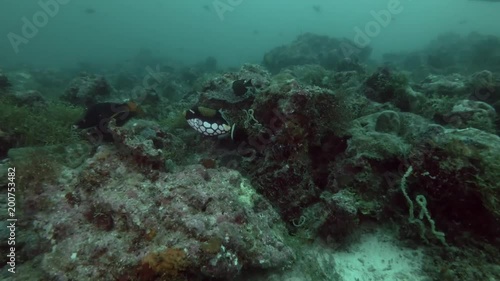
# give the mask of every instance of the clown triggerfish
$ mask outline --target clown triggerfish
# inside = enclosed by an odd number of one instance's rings
[[[131,118],[142,112],[136,103],[130,101],[125,103],[113,103],[109,102],[101,103],[96,104],[88,108],[83,118],[78,121],[75,126],[80,129],[84,129],[99,126],[107,126],[107,125],[111,119],[116,119],[116,126],[122,126]]]
[[[135,102],[130,101],[125,103],[114,103],[108,102],[96,104],[88,108],[84,116],[79,121],[74,124],[73,128],[84,129],[92,128],[91,133],[101,137],[105,141],[113,141],[113,137],[108,127],[111,120],[115,120],[116,126],[122,126],[130,119],[135,116],[142,113],[142,111]]]
[[[233,140],[234,137],[235,124],[230,125],[230,123],[225,119],[220,110],[216,110],[204,107],[198,106],[200,107],[195,107],[185,112],[185,117],[189,125],[197,131],[202,134],[208,136],[221,136],[230,135]]]

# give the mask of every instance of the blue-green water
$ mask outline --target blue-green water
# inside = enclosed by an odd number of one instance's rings
[[[140,1],[123,0],[97,1],[65,0],[58,4],[58,10],[45,21],[38,13],[44,11],[38,1],[11,1],[3,0],[0,4],[0,14],[1,22],[0,61],[4,64],[27,63],[44,66],[67,66],[83,61],[91,63],[113,63],[128,59],[141,48],[150,49],[156,54],[172,58],[188,63],[199,61],[208,56],[214,56],[221,66],[238,66],[245,62],[260,62],[264,52],[276,46],[290,42],[300,33],[309,32],[352,39],[356,36],[355,28],[364,29],[374,18],[371,12],[386,10],[391,0],[322,0],[304,1],[282,0],[201,0],[195,1],[157,0]],[[401,0],[399,5],[402,12],[392,15],[390,22],[371,39],[375,57],[383,52],[419,49],[441,33],[450,31],[466,34],[472,31],[500,35],[499,3],[485,1],[451,0],[436,1],[430,0],[415,1]],[[29,22],[41,24],[33,38],[23,36],[24,16]],[[28,42],[19,43],[17,55],[9,37],[9,32],[24,37]]]

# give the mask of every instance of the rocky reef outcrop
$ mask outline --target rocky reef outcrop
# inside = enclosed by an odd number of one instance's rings
[[[100,76],[92,75],[88,74],[84,74],[79,77],[74,79],[70,84],[63,94],[62,99],[72,104],[76,105],[85,106],[89,106],[101,102],[106,101],[106,99],[109,99],[112,89],[104,77]]]
[[[346,59],[349,61],[353,60],[363,62],[369,58],[371,51],[371,47],[359,48],[355,47],[355,43],[347,39],[339,39],[310,33],[306,33],[301,35],[290,44],[278,47],[265,54],[263,60],[263,65],[274,73],[278,73],[281,69],[297,65],[314,64],[320,65],[327,69],[354,70],[352,69],[347,69],[348,65]]]

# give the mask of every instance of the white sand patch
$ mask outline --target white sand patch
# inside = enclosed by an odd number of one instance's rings
[[[269,275],[246,276],[237,281],[425,281],[432,280],[421,270],[425,256],[421,249],[416,250],[402,247],[396,238],[387,231],[382,229],[378,230],[367,228],[358,241],[354,243],[345,250],[335,250],[322,243],[306,244],[296,250],[298,260],[289,269]]]
[[[379,230],[378,232],[366,234],[362,236],[360,242],[351,246],[348,251],[332,253],[335,261],[335,268],[338,274],[346,281],[417,281],[426,279],[422,274],[421,269],[424,255],[421,250],[415,250],[396,246],[396,239]]]

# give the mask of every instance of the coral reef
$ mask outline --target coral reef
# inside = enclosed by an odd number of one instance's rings
[[[498,179],[500,168],[492,159],[496,159],[500,154],[498,136],[494,135],[472,128],[466,129],[447,129],[422,142],[414,148],[410,162],[415,162],[415,174],[420,175],[418,182],[418,189],[434,202],[430,206],[434,214],[440,216],[441,223],[459,220],[461,231],[457,231],[455,223],[448,225],[450,236],[459,235],[464,230],[478,233],[486,238],[494,240],[500,229],[494,222],[499,216],[498,200],[499,194]]]
[[[265,54],[263,60],[263,65],[272,72],[276,73],[284,68],[296,65],[315,64],[320,65],[328,69],[354,70],[347,68],[345,58],[349,58],[356,61],[363,61],[367,60],[371,53],[371,47],[366,47],[359,50],[354,43],[347,39],[340,39],[308,33],[304,33],[298,37],[288,45],[278,47]]]
[[[110,86],[104,77],[100,76],[86,74],[82,74],[81,76],[73,80],[65,91],[61,98],[66,101],[74,105],[85,106],[89,106],[102,101],[109,98],[111,93],[111,88]]]
[[[169,280],[180,280],[185,279],[180,277],[188,268],[190,264],[187,259],[187,255],[183,249],[170,248],[158,253],[150,253],[144,257],[141,267],[142,267],[138,273],[139,277],[139,280],[150,280],[156,277],[166,278]]]
[[[254,192],[247,180],[237,172],[223,168],[206,170],[202,165],[184,166],[174,174],[161,173],[156,180],[148,178],[133,165],[124,163],[113,147],[103,146],[77,170],[62,166],[65,173],[73,176],[43,186],[36,195],[27,196],[26,201],[33,202],[23,208],[34,213],[32,221],[48,242],[58,244],[57,249],[45,253],[42,263],[47,277],[65,276],[71,278],[85,275],[90,278],[107,279],[120,278],[142,280],[163,280],[168,277],[177,280],[200,280],[203,276],[230,280],[247,268],[261,269],[280,268],[292,262],[295,254],[285,243],[286,234],[277,214],[266,200]],[[50,215],[50,210],[45,208],[44,204],[58,204],[63,213],[57,216]],[[99,265],[114,263],[114,268],[106,268]],[[45,202],[31,201],[36,198],[46,198]]]
[[[156,170],[165,170],[167,160],[176,163],[182,163],[186,147],[182,140],[175,136],[161,129],[159,125],[152,121],[138,120],[127,124],[119,128],[112,123],[109,129],[114,139],[116,145],[124,156],[129,157],[147,171]]]
[[[448,34],[436,39],[425,50],[385,56],[393,62],[379,67],[368,67],[369,47],[346,57],[344,48],[354,49],[351,41],[306,33],[287,46],[278,47],[265,55],[263,65],[245,64],[239,68],[221,69],[213,56],[193,65],[181,65],[154,57],[151,51],[143,49],[131,60],[102,75],[82,74],[71,81],[59,101],[45,94],[46,89],[60,89],[69,78],[54,71],[21,69],[0,74],[0,186],[10,185],[4,173],[7,167],[16,166],[20,214],[19,227],[24,230],[17,238],[18,280],[238,280],[348,280],[350,264],[360,263],[364,277],[353,274],[350,279],[388,279],[391,272],[396,280],[499,280],[500,192],[500,121],[500,79],[498,65],[498,38],[474,34],[464,37]],[[114,101],[123,103],[125,99],[134,99],[145,112],[118,126],[112,117],[105,129],[112,141],[104,143],[86,130],[77,135],[70,127],[82,115],[82,105]],[[186,119],[199,121],[206,130],[223,126],[225,135],[201,135],[187,124]],[[384,253],[365,251],[385,244]],[[403,269],[392,267],[403,260],[409,265]],[[0,279],[11,280],[3,266]],[[202,106],[208,114],[193,114]],[[383,259],[379,268],[371,258]],[[2,76],[11,84],[2,88]],[[0,214],[2,228],[7,214]],[[0,198],[0,207],[9,203]]]
[[[404,74],[400,73],[392,73],[389,69],[385,68],[381,68],[371,75],[365,82],[366,89],[365,90],[365,95],[374,101],[382,103],[394,100],[405,93],[404,92],[409,84],[408,78]]]
[[[493,133],[496,131],[494,123],[497,118],[497,114],[495,109],[490,105],[484,102],[480,101],[464,100],[459,100],[453,107],[450,113],[444,116],[445,120],[447,120],[451,126],[461,129],[470,128],[470,127],[480,129],[484,131]]]
[[[252,103],[256,94],[260,91],[268,86],[270,81],[270,73],[265,69],[258,65],[244,64],[239,71],[225,74],[221,76],[213,77],[201,83],[201,93],[198,102],[208,107],[230,109],[240,109],[248,108]],[[251,86],[244,95],[239,96],[235,94],[232,85],[233,82],[241,79],[251,82]]]
[[[428,45],[425,49],[408,53],[389,53],[384,55],[384,59],[387,63],[412,72],[415,77],[422,78],[432,73],[437,74],[449,74],[456,73],[471,74],[474,72],[485,70],[496,72],[500,71],[500,38],[490,35],[485,35],[475,32],[473,32],[465,36],[460,35],[456,33],[446,33],[439,36]]]

